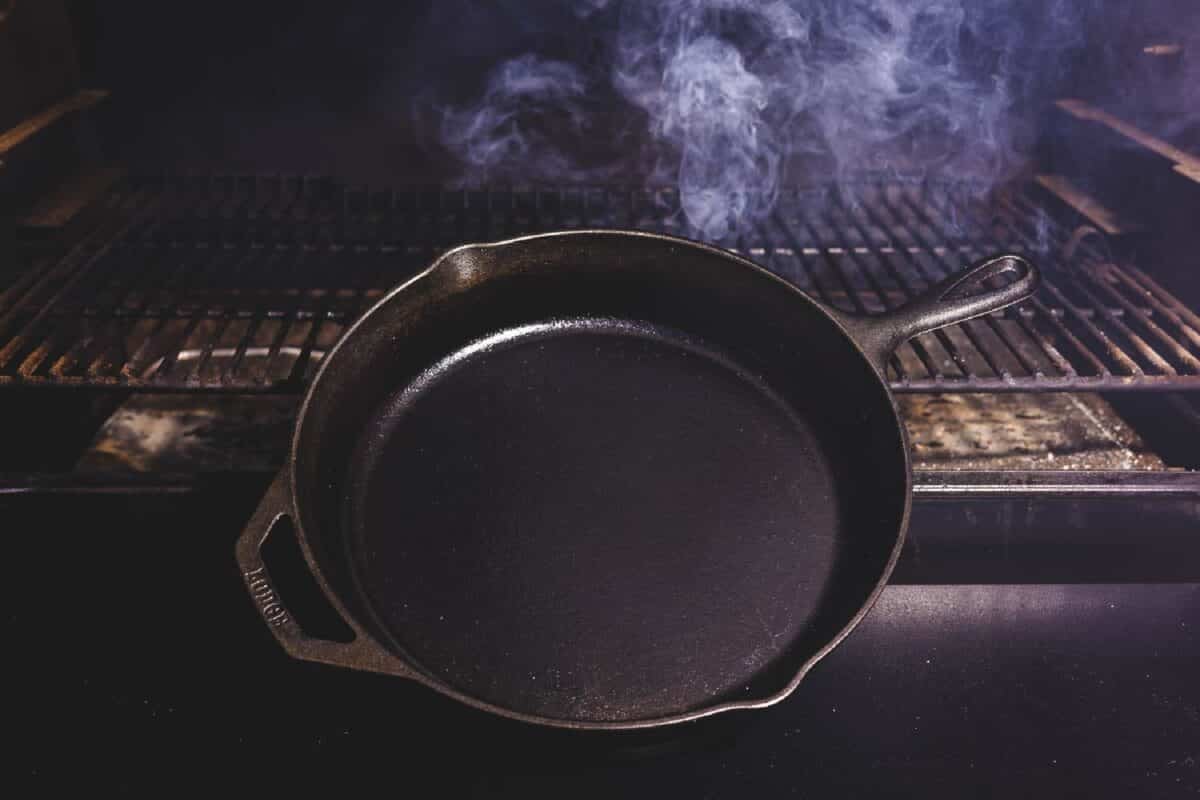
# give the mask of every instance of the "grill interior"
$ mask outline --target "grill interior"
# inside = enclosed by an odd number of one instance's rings
[[[188,176],[124,179],[85,216],[87,231],[64,244],[32,244],[24,248],[25,260],[0,293],[0,383],[123,387],[154,390],[295,391],[349,323],[375,299],[453,245],[563,228],[619,227],[683,234],[677,194],[671,189],[573,188],[442,190],[356,188],[326,178]],[[1200,318],[1128,258],[1116,258],[1100,233],[1033,183],[981,199],[968,186],[864,182],[853,190],[793,189],[785,192],[771,218],[751,234],[717,243],[745,254],[835,308],[873,314],[895,307],[969,261],[1006,248],[1035,257],[1046,274],[1037,297],[1014,309],[923,336],[902,347],[888,370],[895,391],[1187,390],[1200,388]]]

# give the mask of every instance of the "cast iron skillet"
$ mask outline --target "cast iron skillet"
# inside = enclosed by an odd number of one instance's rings
[[[882,589],[900,550],[909,514],[911,477],[903,429],[882,374],[895,346],[922,332],[994,311],[1029,296],[1038,280],[1034,266],[1014,255],[982,261],[896,312],[857,318],[820,306],[785,281],[733,254],[686,240],[637,232],[582,231],[542,235],[453,249],[369,310],[326,357],[300,410],[289,462],[269,490],[237,546],[237,558],[251,593],[277,639],[294,657],[410,678],[475,707],[524,721],[573,728],[643,728],[776,703],[861,620]],[[260,557],[261,545],[282,516],[290,517],[312,573],[355,637],[346,644],[307,635],[277,597]],[[1000,289],[987,286],[1004,273],[1016,275]]]

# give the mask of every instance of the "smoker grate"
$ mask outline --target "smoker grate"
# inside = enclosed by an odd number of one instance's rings
[[[587,227],[622,227],[681,233],[678,195],[670,189],[377,190],[349,188],[329,178],[257,177],[136,178],[125,181],[106,195],[89,233],[52,256],[43,254],[0,289],[0,383],[285,392],[299,387],[349,323],[382,293],[419,269],[448,246],[544,230]],[[984,203],[962,186],[863,183],[852,191],[793,189],[783,193],[773,215],[754,230],[718,244],[743,253],[832,306],[869,314],[892,308],[969,261],[1000,249],[1024,250],[1043,266],[1047,280],[1037,296],[1019,307],[918,338],[901,348],[889,369],[897,391],[1016,391],[1200,389],[1200,318],[1133,264],[1116,262],[1097,233],[1046,212],[1030,187],[993,195]]]

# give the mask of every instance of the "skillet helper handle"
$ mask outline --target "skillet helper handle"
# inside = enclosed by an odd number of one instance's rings
[[[262,559],[263,546],[281,519],[292,514],[287,470],[283,470],[274,479],[236,544],[236,557],[243,580],[259,612],[271,632],[288,654],[299,659],[340,666],[349,666],[394,674],[406,675],[407,671],[392,664],[380,649],[342,615],[343,619],[355,634],[354,640],[347,642],[328,641],[307,635],[284,604]]]
[[[1041,277],[1036,266],[1022,256],[1014,254],[1001,254],[984,259],[932,286],[903,307],[873,316],[852,316],[838,311],[835,315],[879,370],[883,371],[887,362],[897,347],[912,337],[994,312],[1028,298],[1037,289]],[[1014,273],[1018,276],[1000,288],[987,288],[986,280]]]

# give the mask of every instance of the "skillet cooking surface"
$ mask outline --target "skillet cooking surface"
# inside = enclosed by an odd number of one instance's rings
[[[803,636],[821,610],[834,574],[841,525],[832,468],[811,428],[792,405],[714,350],[673,330],[609,319],[574,319],[513,328],[462,349],[395,393],[367,423],[351,469],[347,508],[349,543],[362,594],[378,623],[415,665],[454,688],[509,709],[547,717],[616,720],[672,714],[726,700],[743,699],[784,660],[793,677]]]

